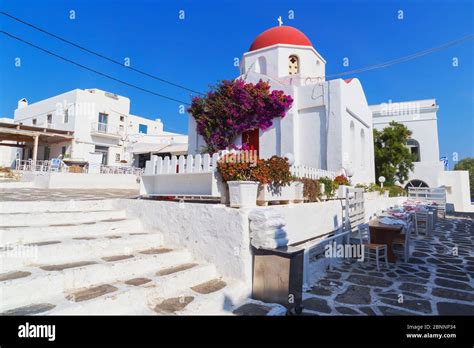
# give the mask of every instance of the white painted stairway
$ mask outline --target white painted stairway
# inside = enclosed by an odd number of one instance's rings
[[[8,315],[35,314],[47,315],[78,314],[231,314],[234,307],[247,296],[243,283],[230,279],[220,279],[214,265],[199,262],[193,259],[189,251],[162,245],[163,239],[159,231],[146,231],[139,220],[127,217],[125,211],[115,210],[111,200],[90,201],[48,202],[12,202],[0,205],[0,314]]]

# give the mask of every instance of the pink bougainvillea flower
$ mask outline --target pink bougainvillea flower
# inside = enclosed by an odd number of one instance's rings
[[[293,102],[292,97],[279,90],[270,91],[270,84],[261,80],[255,84],[247,83],[240,79],[232,81],[222,81],[203,97],[193,97],[191,106],[187,111],[195,118],[197,125],[197,131],[206,141],[208,152],[215,152],[231,146],[235,137],[245,131],[257,128],[265,131],[272,126],[274,117],[283,118],[291,107]]]

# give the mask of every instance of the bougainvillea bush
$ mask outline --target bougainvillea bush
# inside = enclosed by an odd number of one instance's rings
[[[270,84],[261,80],[255,84],[246,82],[241,79],[229,81],[225,80],[214,87],[203,97],[194,97],[188,111],[196,121],[198,134],[203,137],[207,145],[205,152],[211,153],[228,148],[232,148],[235,137],[247,130],[258,128],[264,131],[272,126],[272,120],[276,117],[284,117],[294,101],[292,97],[279,90],[270,91]]]

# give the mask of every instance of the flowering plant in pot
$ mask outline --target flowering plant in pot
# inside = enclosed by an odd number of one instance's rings
[[[239,157],[235,154],[229,154],[224,156],[218,161],[217,166],[218,171],[221,175],[223,181],[227,183],[229,188],[230,207],[243,207],[256,206],[256,201],[259,183],[266,184],[271,181],[268,167],[263,159],[256,159],[256,161],[239,161]]]
[[[270,179],[270,183],[260,185],[256,203],[260,205],[265,205],[272,201],[287,202],[302,202],[304,198],[304,193],[303,195],[304,188],[302,183],[294,178],[291,173],[288,159],[285,157],[273,156],[265,161],[265,163],[268,168]]]
[[[335,177],[334,182],[335,186],[337,189],[337,194],[338,198],[345,198],[346,194],[346,190],[349,185],[350,187],[350,181],[346,176],[342,175],[339,175]]]

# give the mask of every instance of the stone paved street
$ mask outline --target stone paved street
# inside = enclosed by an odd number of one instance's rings
[[[406,264],[401,261],[389,265],[390,269],[382,268],[379,273],[373,263],[343,260],[337,264],[304,295],[304,314],[329,315],[474,315],[474,217],[450,216],[445,219],[439,219],[432,237],[420,236],[412,240],[413,246],[410,262]],[[458,257],[452,254],[457,247]]]
[[[10,189],[0,188],[0,201],[57,201],[80,200],[94,200],[120,198],[128,198],[136,196],[139,194],[138,190],[110,189],[49,189],[27,188],[8,188]]]

